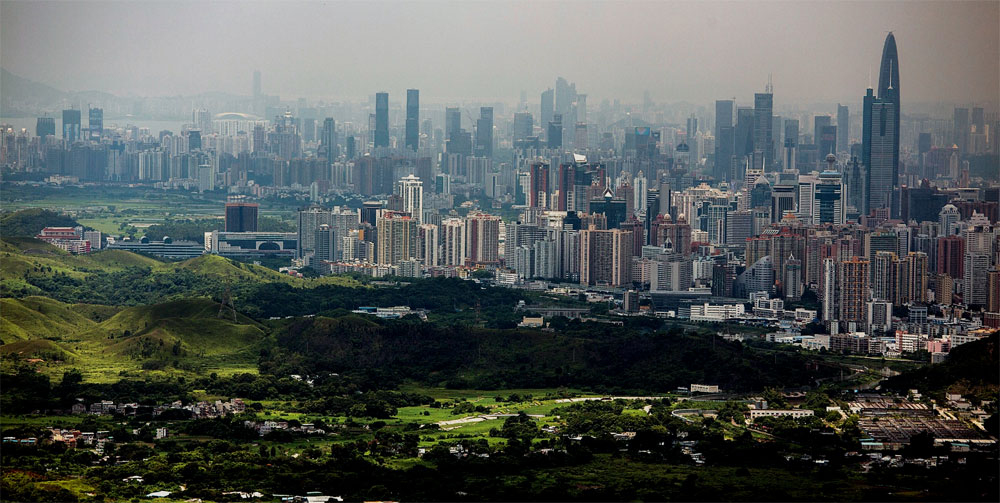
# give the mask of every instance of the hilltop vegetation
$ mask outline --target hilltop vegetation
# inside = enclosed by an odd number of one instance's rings
[[[952,349],[944,362],[930,365],[904,373],[889,379],[884,383],[885,387],[902,392],[912,389],[918,389],[922,392],[941,398],[948,392],[979,397],[985,400],[993,400],[1000,391],[1000,377],[997,372],[1000,367],[1000,355],[998,355],[998,342],[1000,342],[1000,333],[995,333],[987,338],[961,345]]]
[[[717,384],[728,390],[760,390],[766,387],[806,385],[830,372],[807,370],[807,357],[793,353],[774,354],[755,351],[737,342],[712,341],[713,335],[674,330],[654,333],[597,323],[577,324],[559,332],[473,328],[402,321],[381,323],[352,316],[333,319],[322,317],[298,319],[284,327],[276,336],[276,349],[261,360],[261,372],[277,374],[331,372],[350,374],[375,372],[392,381],[413,380],[432,386],[481,389],[566,387],[648,393],[663,392],[696,383]]]
[[[68,216],[50,210],[38,208],[32,208],[6,214],[0,216],[0,233],[4,238],[11,237],[32,237],[36,235],[45,227],[75,227],[79,225],[75,220]]]

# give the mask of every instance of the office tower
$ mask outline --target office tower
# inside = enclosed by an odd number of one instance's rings
[[[771,191],[771,219],[772,223],[780,222],[787,212],[794,212],[796,208],[796,187],[792,185],[774,185]]]
[[[715,105],[715,130],[714,132],[717,139],[719,137],[721,128],[726,127],[733,127],[734,100],[716,100]]]
[[[837,126],[828,125],[822,127],[816,142],[817,152],[820,162],[828,155],[836,155],[837,131]]]
[[[476,134],[475,155],[478,157],[492,158],[493,146],[493,107],[480,107],[480,117],[477,121],[476,126]]]
[[[461,129],[461,110],[457,107],[447,107],[445,113],[445,140],[450,139],[453,135],[458,133]]]
[[[73,109],[63,110],[62,134],[64,139],[68,145],[80,140],[81,128],[81,114],[80,110]]]
[[[547,144],[549,149],[557,149],[562,148],[563,143],[563,139],[562,137],[563,133],[562,114],[554,113],[553,116],[553,120],[548,123]]]
[[[55,136],[55,119],[48,117],[38,117],[36,123],[36,136],[41,138],[47,135]]]
[[[797,170],[796,161],[799,133],[799,123],[797,119],[786,119],[784,122],[784,150],[783,167],[787,170]]]
[[[588,148],[588,137],[587,130],[588,132],[587,124],[582,122],[577,122],[575,126],[574,137],[574,141],[573,145],[576,150],[584,150]]]
[[[965,153],[967,149],[971,126],[968,108],[955,108],[953,118],[953,144],[957,145],[960,153]]]
[[[580,241],[580,283],[586,285],[593,285],[600,284],[614,287],[631,284],[632,242],[631,232],[618,229],[604,230],[589,229],[579,231]]]
[[[940,211],[938,215],[938,220],[939,226],[938,231],[940,236],[947,236],[956,234],[957,230],[957,224],[961,219],[961,215],[957,207],[951,204],[946,204]]]
[[[541,94],[540,113],[540,124],[546,127],[553,120],[554,112],[554,89],[548,89]]]
[[[880,69],[878,94],[874,95],[872,89],[868,89],[864,102],[863,127],[863,156],[862,161],[868,168],[868,192],[866,214],[875,209],[888,207],[891,218],[898,216],[899,208],[894,196],[898,181],[899,150],[900,100],[898,59],[894,36],[890,31],[885,42]]]
[[[419,146],[419,90],[415,89],[407,89],[405,133],[405,146],[414,151],[418,150]]]
[[[389,96],[387,92],[376,93],[375,131],[374,132],[374,148],[385,147],[389,147],[389,127],[388,120]]]
[[[845,223],[842,190],[842,178],[840,172],[829,169],[819,174],[814,190],[812,219],[814,224],[834,223],[839,225]]]
[[[327,224],[321,224],[315,229],[313,242],[314,248],[314,253],[310,263],[314,268],[322,261],[334,261],[336,248],[335,244],[336,234],[331,226]]]
[[[382,202],[378,201],[364,201],[360,211],[360,221],[369,225],[375,227],[378,219],[382,212],[383,208]]]
[[[819,148],[821,144],[821,137],[822,137],[824,128],[832,125],[832,118],[828,115],[818,115],[814,116],[813,143]],[[819,152],[819,159],[821,160],[825,158],[826,154],[835,152]]]
[[[610,188],[606,188],[601,198],[596,198],[591,200],[589,206],[589,213],[594,214],[603,214],[606,218],[607,228],[617,228],[627,219],[627,208],[626,201],[622,198],[616,198]]]
[[[499,262],[499,229],[501,217],[482,213],[477,213],[468,216],[465,220],[466,255],[469,263],[478,265],[485,264],[495,264]]]
[[[530,192],[527,198],[528,206],[535,208],[544,208],[548,207],[549,191],[549,165],[541,163],[533,163],[530,167]]]
[[[860,330],[867,321],[867,311],[869,284],[869,261],[858,257],[854,257],[839,264],[840,272],[837,285],[839,314],[838,321],[850,331]],[[853,324],[854,330],[849,329]]]
[[[97,140],[102,136],[103,130],[103,109],[99,108],[90,108],[88,115],[88,126],[90,139]]]
[[[412,218],[418,222],[422,221],[423,209],[423,192],[422,181],[414,175],[410,174],[399,181],[397,194],[402,198],[402,211],[410,214]]]
[[[775,164],[773,152],[773,96],[772,87],[769,81],[764,93],[755,93],[753,114],[754,118],[753,149],[762,153],[764,158],[764,169],[769,171],[769,167]]]
[[[838,104],[837,107],[837,149],[836,147],[837,152],[847,152],[849,145],[849,110],[847,106]]]
[[[698,121],[697,117],[692,114],[686,121],[686,139],[689,144],[693,142],[696,135],[698,131]]]
[[[191,151],[200,150],[202,147],[201,135],[201,131],[196,129],[192,129],[188,131],[188,150]]]
[[[337,138],[336,129],[336,121],[332,118],[324,118],[320,140],[320,149],[327,161],[328,165],[332,165],[338,156]]]
[[[703,221],[705,225],[705,229],[708,233],[709,243],[716,245],[725,245],[727,241],[727,230],[728,216],[730,205],[714,204],[708,205],[703,216]]]
[[[738,107],[737,112],[737,120],[735,128],[734,152],[737,157],[741,159],[748,155],[752,154],[754,150],[755,116],[755,112],[753,108],[749,107]]]
[[[858,157],[852,157],[851,161],[845,166],[845,172],[843,177],[845,193],[843,198],[846,202],[846,206],[852,208],[855,215],[863,213],[867,205],[867,185],[868,179],[866,166],[860,163]],[[845,219],[847,219],[847,210],[845,207]],[[856,217],[849,219],[854,221]]]
[[[533,119],[531,113],[527,112],[519,112],[514,114],[513,125],[513,139],[516,143],[517,140],[523,140],[533,135]]]
[[[891,209],[898,169],[895,163],[894,143],[895,139],[894,103],[888,100],[883,100],[874,96],[869,88],[864,100],[863,147],[863,162],[867,167],[867,207],[861,211],[868,215],[872,210],[883,208]]]
[[[258,228],[258,213],[259,205],[255,203],[229,202],[225,204],[225,232],[257,232]]]

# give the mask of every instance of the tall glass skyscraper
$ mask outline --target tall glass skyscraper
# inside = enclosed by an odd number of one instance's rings
[[[753,145],[754,151],[760,151],[764,157],[765,171],[770,166],[775,164],[773,152],[773,94],[769,83],[765,93],[755,93],[754,102],[754,118]]]
[[[862,162],[867,168],[867,206],[863,211],[865,215],[878,208],[889,208],[891,217],[896,218],[899,213],[899,205],[895,195],[898,182],[900,110],[898,57],[894,35],[890,32],[886,39],[883,51],[877,96],[870,87],[864,99]]]
[[[389,147],[388,116],[388,93],[384,92],[378,92],[376,96],[375,131],[374,138],[374,148]]]
[[[416,151],[419,146],[419,90],[415,89],[407,89],[406,115],[405,132],[405,146],[410,149]]]

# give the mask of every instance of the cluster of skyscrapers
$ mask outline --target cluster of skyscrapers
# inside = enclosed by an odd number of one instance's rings
[[[817,299],[818,317],[834,333],[889,329],[901,306],[958,306],[980,312],[984,324],[1000,324],[1000,298],[997,161],[1000,150],[998,113],[977,107],[955,109],[953,120],[906,117],[902,112],[899,57],[893,34],[885,39],[877,86],[859,94],[860,112],[840,103],[827,114],[814,115],[785,107],[783,118],[776,113],[774,88],[770,81],[744,106],[735,99],[716,100],[713,109],[656,106],[647,95],[640,107],[606,100],[588,111],[587,97],[563,77],[541,93],[537,108],[523,96],[514,108],[502,103],[426,105],[417,89],[406,89],[404,103],[393,103],[388,92],[378,92],[363,104],[288,103],[262,93],[260,73],[254,73],[253,94],[242,109],[213,115],[199,107],[181,132],[107,127],[101,109],[90,108],[88,128],[82,130],[80,110],[64,111],[59,138],[54,118],[39,118],[35,137],[5,127],[2,148],[4,167],[60,183],[134,183],[240,194],[251,198],[296,197],[303,200],[294,247],[284,242],[278,249],[322,273],[358,271],[376,275],[463,275],[477,269],[491,270],[502,283],[517,285],[542,280],[613,290],[646,291],[658,309],[672,310],[693,303]],[[325,203],[335,198],[350,203],[330,208]]]

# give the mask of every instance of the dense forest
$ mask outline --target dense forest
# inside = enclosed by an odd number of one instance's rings
[[[815,379],[831,375],[832,370],[811,366],[809,356],[788,352],[774,353],[751,349],[738,342],[727,342],[707,333],[685,332],[678,328],[657,332],[608,324],[570,322],[561,330],[499,329],[436,325],[407,320],[378,323],[352,315],[334,319],[322,317],[298,319],[277,333],[276,348],[261,357],[260,371],[278,375],[296,374],[377,372],[400,379],[410,379],[434,386],[483,389],[566,386],[625,392],[664,392],[695,383],[715,384],[732,391],[760,390],[770,386],[786,387],[811,385]]]

